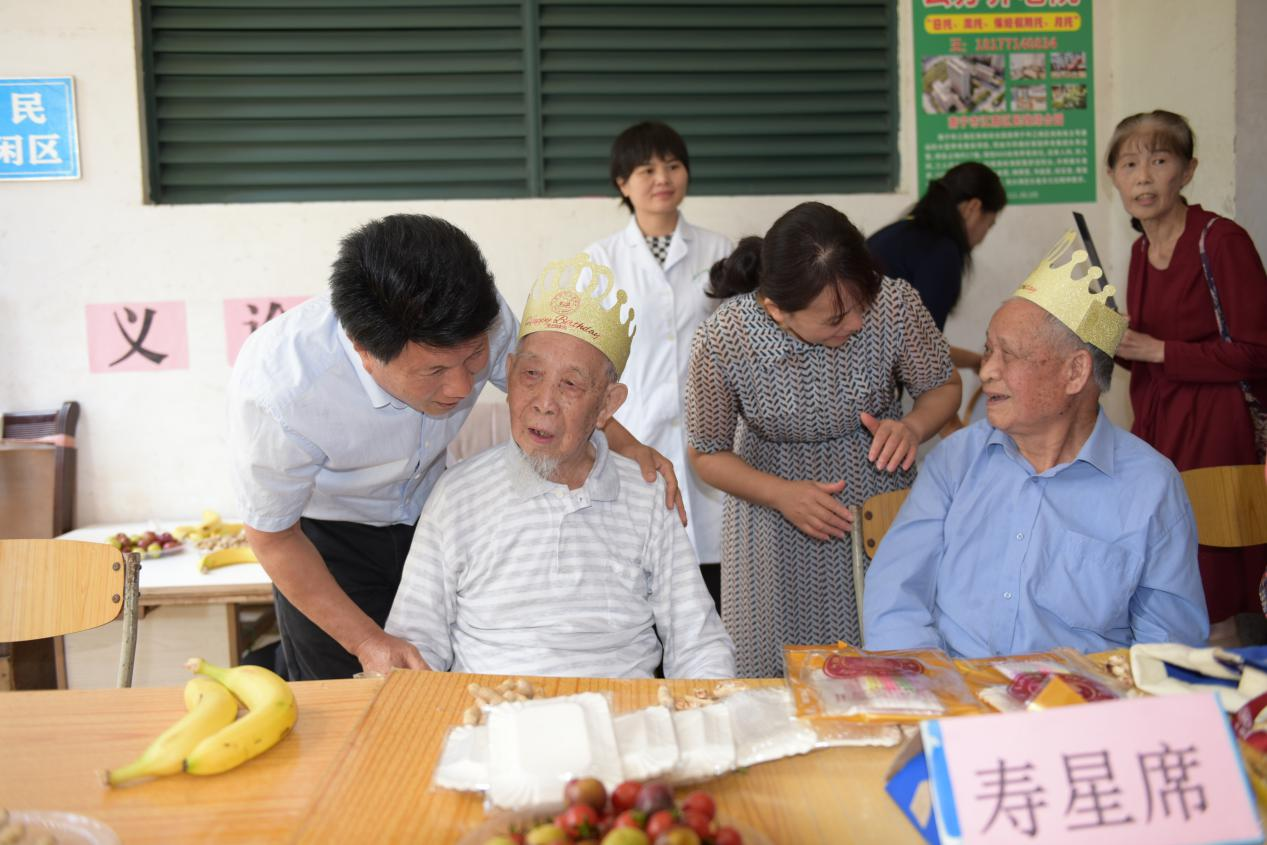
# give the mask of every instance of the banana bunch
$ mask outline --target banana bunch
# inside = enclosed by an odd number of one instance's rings
[[[185,525],[174,528],[171,533],[177,539],[183,541],[197,542],[212,537],[222,535],[236,535],[244,529],[243,523],[229,523],[223,522],[218,512],[211,510],[205,510],[202,516],[202,522],[197,525]]]
[[[116,786],[138,779],[184,772],[197,775],[217,774],[229,770],[266,751],[287,735],[297,720],[297,706],[289,685],[273,672],[258,666],[241,666],[225,669],[193,657],[185,666],[197,674],[185,687],[186,715],[152,742],[136,761],[103,774],[104,783]],[[237,719],[239,701],[247,709],[246,714]]]

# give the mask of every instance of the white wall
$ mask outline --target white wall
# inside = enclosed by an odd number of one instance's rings
[[[50,408],[71,397],[81,402],[78,523],[181,518],[212,508],[234,511],[225,466],[222,405],[228,370],[223,337],[223,298],[322,292],[339,237],[369,219],[402,210],[441,215],[467,230],[481,245],[508,300],[519,304],[540,267],[620,227],[627,219],[613,199],[149,206],[143,202],[143,168],[133,11],[128,3],[70,0],[49,4],[0,0],[5,22],[0,44],[5,76],[71,75],[75,76],[84,179],[75,182],[0,184],[0,408]],[[1223,213],[1234,210],[1236,161],[1231,148],[1236,124],[1236,0],[1098,0],[1095,13],[1098,144],[1101,148],[1119,115],[1163,105],[1192,117],[1201,139],[1201,169],[1189,196]],[[83,309],[90,302],[185,300],[190,328],[190,370],[170,373],[89,375]],[[947,330],[953,343],[979,347],[990,314],[1069,222],[1068,206],[1010,207],[976,256],[977,272]],[[736,237],[759,232],[801,197],[697,198],[683,207],[690,220]],[[837,205],[869,232],[892,219],[914,200],[914,136],[907,120],[898,134],[902,163],[901,189],[895,195],[818,197]],[[1106,183],[1099,202],[1082,207],[1100,237],[1109,278],[1124,282],[1130,233],[1125,217]],[[901,100],[904,116],[913,112],[909,0],[902,0],[900,31]],[[1129,418],[1121,389],[1108,402],[1115,419]]]
[[[1260,248],[1267,244],[1267,191],[1263,190],[1264,179],[1263,162],[1267,160],[1267,55],[1261,47],[1267,42],[1267,4],[1259,0],[1237,0],[1236,53],[1236,126],[1235,147],[1237,191],[1235,197],[1236,216]]]

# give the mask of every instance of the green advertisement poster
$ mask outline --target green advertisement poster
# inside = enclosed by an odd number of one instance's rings
[[[957,163],[974,159],[988,165],[1001,176],[1011,203],[1093,202],[1096,198],[1092,0],[913,0],[917,99],[917,134],[919,190]]]

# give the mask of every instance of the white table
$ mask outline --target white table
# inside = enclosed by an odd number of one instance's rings
[[[140,581],[140,602],[142,607],[159,605],[255,603],[272,601],[272,582],[259,563],[238,564],[202,573],[199,567],[205,553],[187,542],[180,552],[159,557],[142,557]],[[62,535],[56,539],[105,543],[117,533],[132,535],[152,531],[156,533],[169,532],[179,524],[198,524],[198,518],[184,522],[157,522],[96,525],[79,528]]]
[[[188,676],[182,666],[184,659],[197,655],[213,663],[236,665],[243,646],[239,636],[242,610],[273,605],[272,583],[262,567],[256,563],[230,565],[203,574],[199,569],[204,552],[187,543],[180,552],[157,557],[142,557],[139,582],[141,612],[134,686],[160,686],[183,683]],[[113,686],[111,671],[117,660],[120,636],[117,622],[93,630],[65,637],[65,668],[67,684],[73,689]],[[178,525],[198,524],[198,517],[185,520],[91,525],[60,535],[57,539],[104,543],[117,533],[134,534],[170,531]]]

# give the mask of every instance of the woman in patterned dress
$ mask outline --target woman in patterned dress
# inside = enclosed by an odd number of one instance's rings
[[[722,616],[736,646],[740,677],[771,677],[783,674],[782,645],[861,640],[851,566],[849,506],[876,494],[911,486],[917,445],[937,432],[959,407],[961,388],[946,343],[917,294],[906,282],[884,278],[876,269],[861,234],[841,212],[821,203],[802,203],[778,219],[764,238],[744,238],[730,258],[713,266],[712,295],[726,300],[695,334],[686,389],[686,421],[691,462],[704,481],[726,492],[722,547]],[[915,396],[914,408],[904,418],[900,411],[900,390]]]

